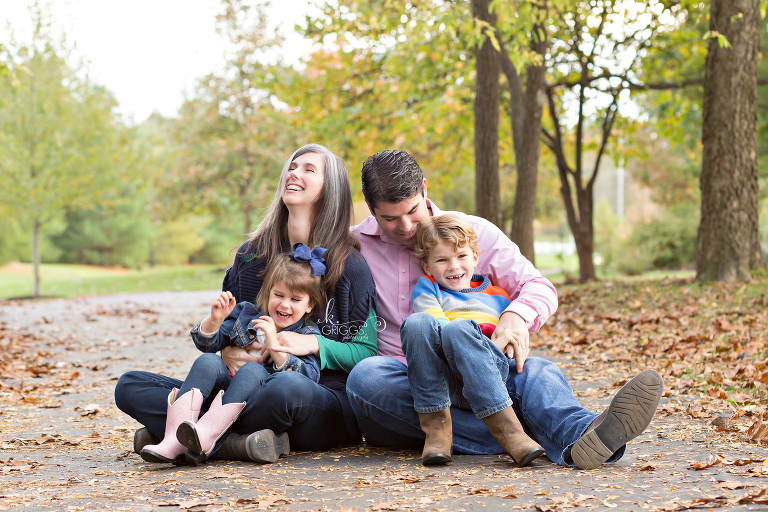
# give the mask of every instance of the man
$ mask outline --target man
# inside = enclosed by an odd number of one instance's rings
[[[529,358],[529,332],[537,331],[557,308],[557,296],[553,285],[539,273],[500,230],[482,218],[461,214],[478,235],[481,250],[476,273],[489,276],[492,282],[506,290],[513,302],[501,316],[491,339],[501,350],[515,359],[515,369],[510,369],[507,387],[514,404],[507,413],[514,412],[542,446],[552,462],[588,469],[617,460],[623,455],[626,443],[641,433],[649,424],[661,397],[663,383],[657,372],[647,370],[636,376],[616,394],[608,408],[599,416],[580,406],[560,369],[551,362],[538,358]],[[386,150],[370,157],[361,169],[363,194],[372,215],[351,230],[359,239],[376,284],[378,299],[378,315],[386,322],[379,332],[379,356],[362,360],[350,373],[346,386],[350,402],[367,441],[372,445],[421,448],[425,437],[415,410],[407,377],[407,368],[401,347],[399,328],[410,312],[411,291],[423,271],[412,253],[417,223],[427,216],[436,216],[442,213],[427,197],[427,183],[415,159],[404,151]],[[503,453],[504,435],[492,435],[484,421],[477,418],[470,411],[452,407],[453,448],[457,453],[478,454]]]

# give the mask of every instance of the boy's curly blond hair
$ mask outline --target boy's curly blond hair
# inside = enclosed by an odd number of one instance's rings
[[[438,243],[452,244],[456,250],[468,246],[474,252],[481,252],[477,237],[471,225],[456,214],[447,213],[436,217],[428,217],[418,223],[414,255],[422,262],[427,262],[430,252]]]

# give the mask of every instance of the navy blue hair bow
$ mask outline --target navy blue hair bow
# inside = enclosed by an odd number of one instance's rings
[[[313,276],[323,276],[326,272],[325,260],[323,257],[327,250],[327,249],[320,247],[316,247],[310,251],[310,248],[306,245],[301,243],[297,243],[292,248],[294,252],[288,255],[291,258],[298,262],[309,262],[311,267]]]

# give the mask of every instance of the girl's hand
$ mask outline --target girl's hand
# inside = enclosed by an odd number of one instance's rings
[[[227,346],[222,351],[221,356],[227,367],[233,375],[247,362],[254,362],[261,364],[264,359],[262,356],[256,356],[249,354],[248,350],[241,348],[238,346]],[[250,349],[255,348],[252,344],[247,347]]]
[[[276,335],[279,345],[272,349],[276,352],[283,352],[292,354],[297,356],[312,355],[319,356],[319,343],[315,335],[305,335],[287,331],[282,331]]]
[[[270,317],[265,315],[251,321],[254,328],[261,329],[263,330],[265,335],[264,348],[269,349],[278,345],[278,339],[274,320]]]
[[[221,326],[223,322],[236,306],[236,300],[230,291],[221,292],[221,293],[217,299],[212,303],[210,316],[206,317],[200,324],[200,329],[206,333],[215,333]]]
[[[232,311],[236,305],[236,300],[230,291],[223,291],[220,295],[212,304],[210,318],[220,326],[227,317]]]

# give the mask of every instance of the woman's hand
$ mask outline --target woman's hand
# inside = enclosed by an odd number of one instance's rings
[[[235,346],[228,346],[223,349],[221,355],[222,359],[231,373],[234,375],[246,362],[255,362],[260,364],[264,361],[264,357],[261,355],[253,355],[249,353],[249,350],[261,350],[261,345],[255,342],[248,346],[248,350]]]
[[[276,334],[280,345],[272,349],[277,352],[283,352],[292,354],[297,356],[314,355],[319,355],[319,343],[316,336],[299,334],[288,331],[282,331]]]
[[[530,350],[529,341],[529,333],[525,321],[517,314],[513,312],[505,312],[501,316],[498,324],[492,335],[491,340],[506,354],[508,358],[515,358],[517,371],[519,373],[523,372],[524,363]]]

